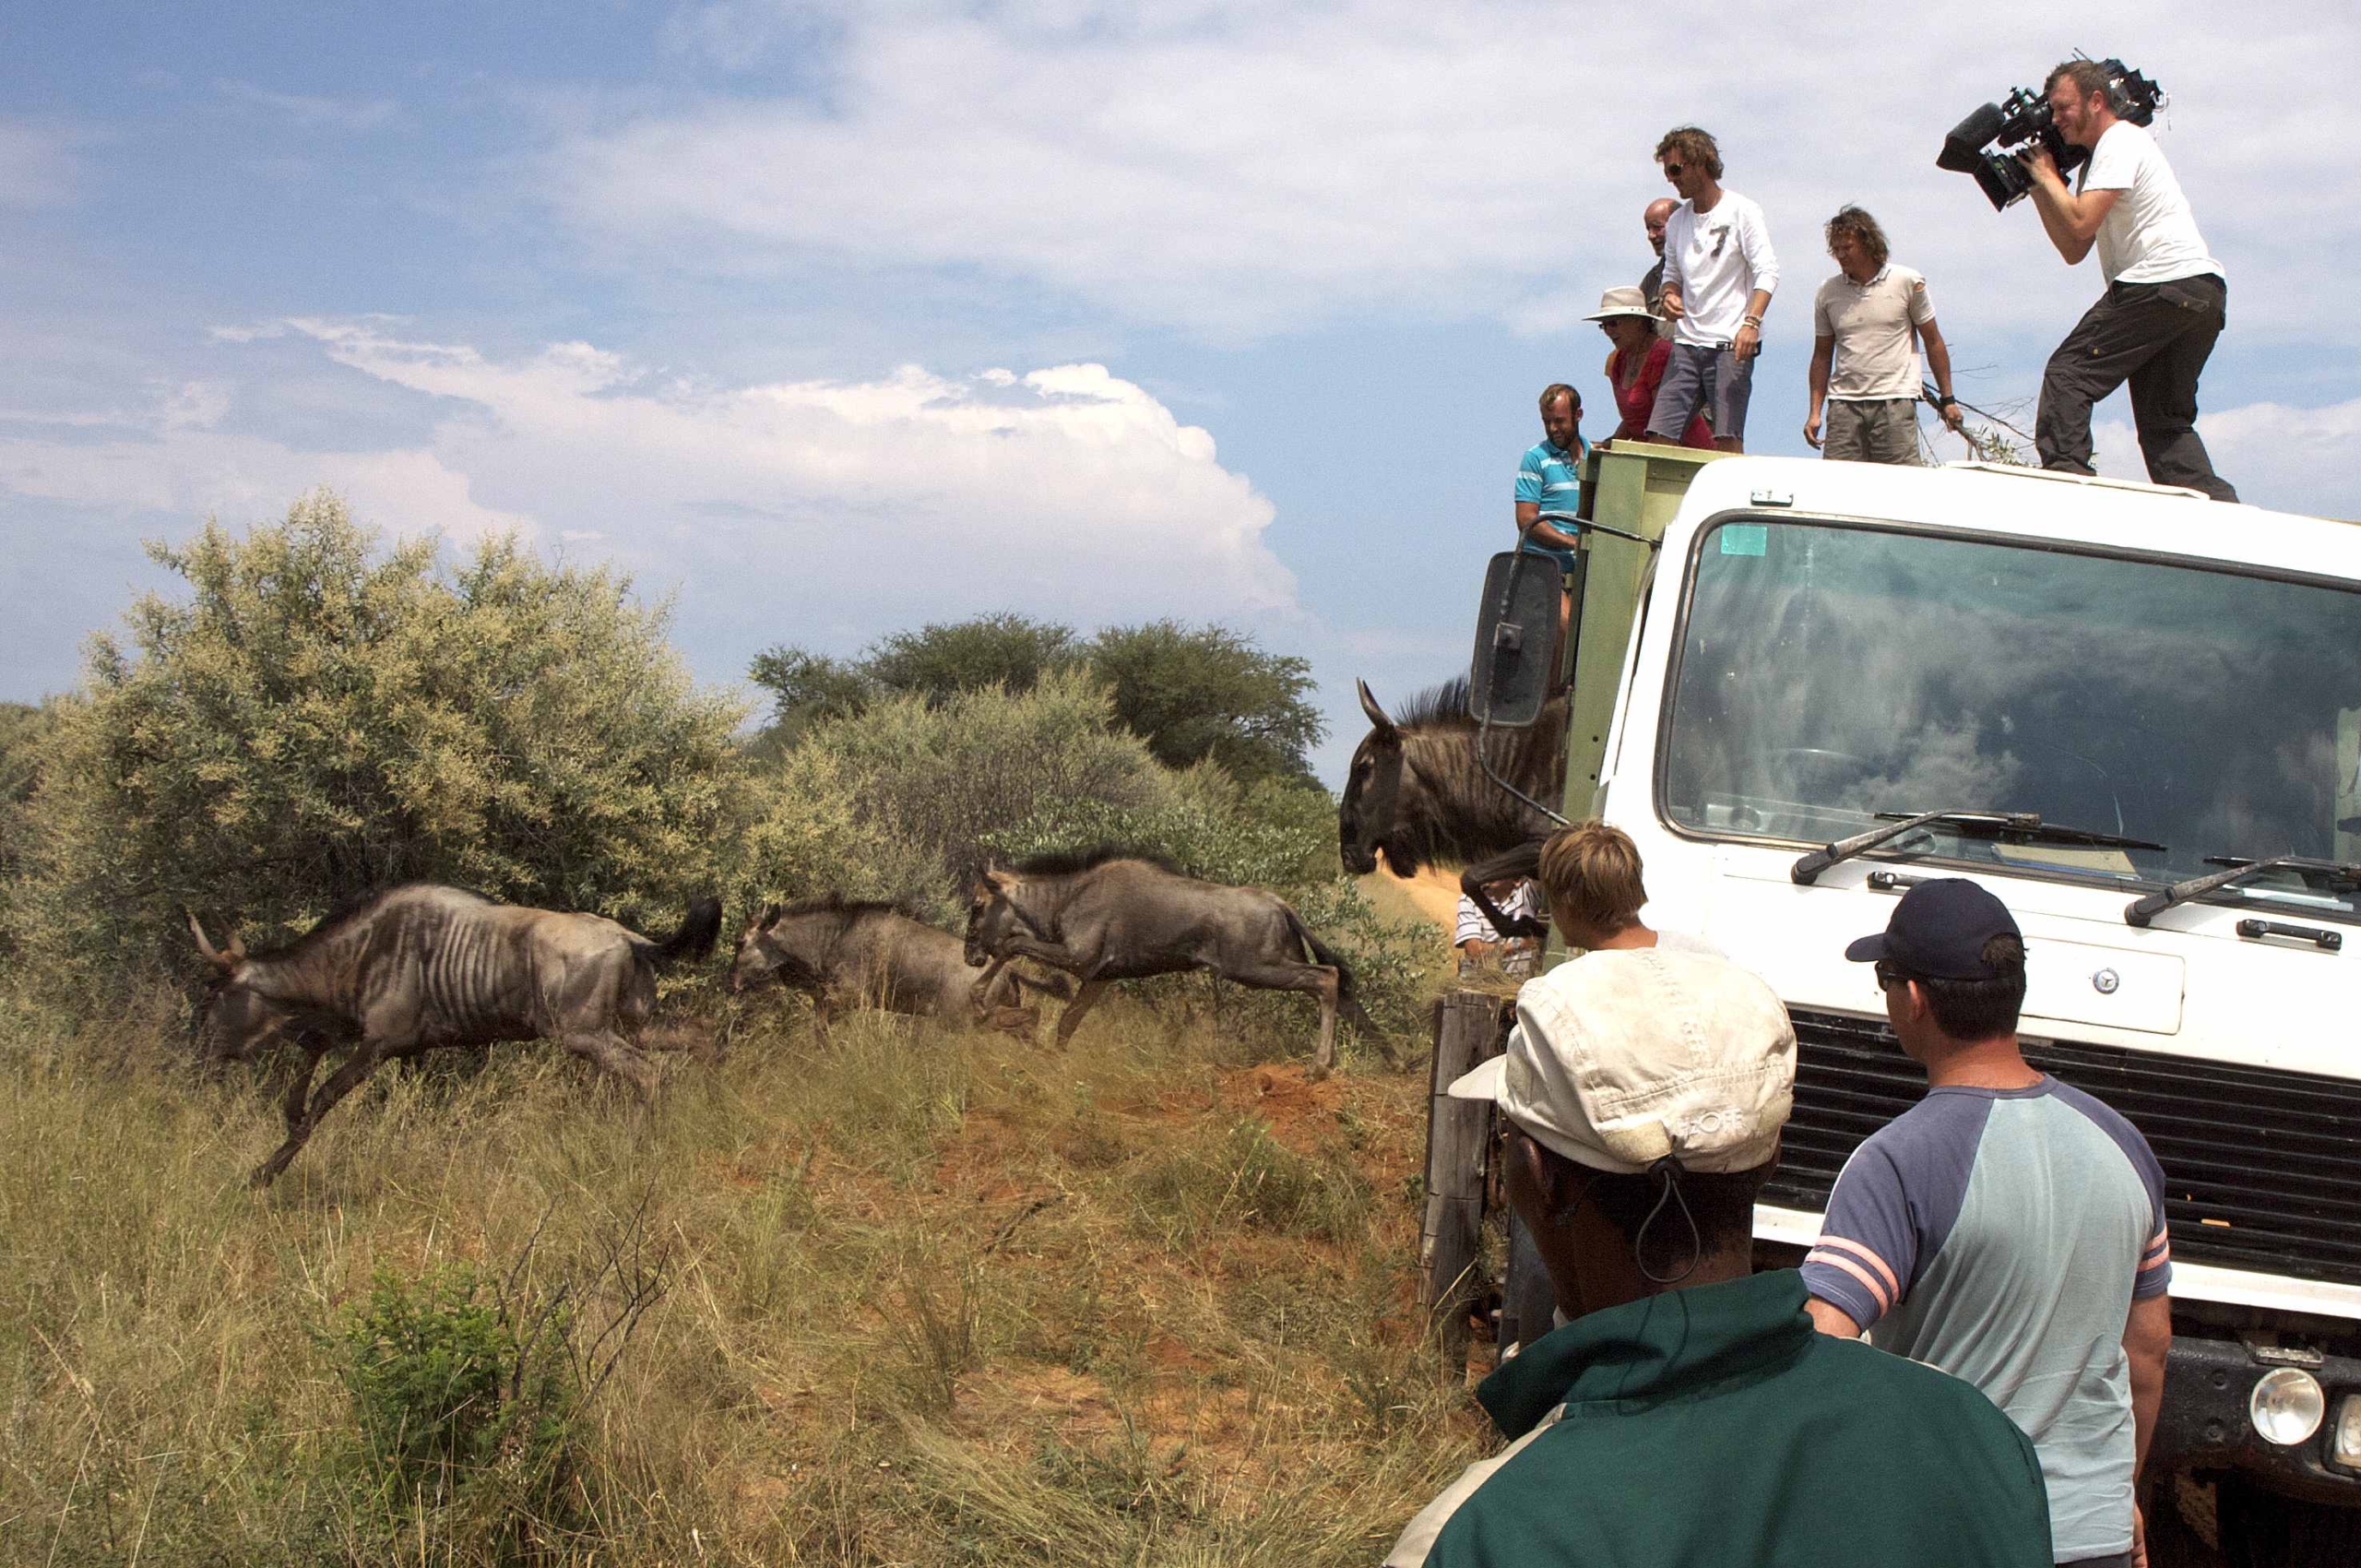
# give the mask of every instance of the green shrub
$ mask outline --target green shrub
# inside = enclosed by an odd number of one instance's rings
[[[241,539],[212,521],[184,548],[150,545],[150,555],[186,582],[187,598],[143,597],[127,614],[129,645],[94,638],[83,695],[56,704],[13,912],[24,941],[65,979],[103,993],[156,961],[193,968],[180,910],[192,906],[246,931],[250,945],[299,932],[340,902],[406,881],[456,882],[512,901],[666,921],[709,879],[731,733],[743,713],[733,698],[698,691],[664,636],[668,612],[634,605],[626,582],[603,570],[551,569],[512,538],[492,539],[446,569],[433,539],[380,546],[333,494],[318,491]]]
[[[1112,730],[1107,695],[1081,672],[1051,671],[1026,693],[994,687],[957,693],[937,702],[919,694],[883,701],[855,715],[819,721],[777,763],[750,771],[742,784],[753,801],[736,881],[753,893],[792,897],[828,892],[910,898],[948,921],[958,912],[954,889],[984,865],[986,835],[1037,815],[1055,802],[1099,803],[1126,810],[1147,805],[1169,789],[1168,778],[1137,739]]]
[[[813,723],[855,714],[874,703],[914,695],[938,706],[961,694],[997,688],[1021,695],[1052,672],[1086,671],[1109,692],[1116,724],[1145,741],[1157,762],[1177,769],[1211,760],[1237,778],[1311,780],[1307,753],[1324,737],[1306,659],[1263,650],[1251,636],[1215,624],[1193,628],[1168,619],[1127,627],[1109,627],[1085,642],[1068,626],[1003,612],[890,635],[853,659],[842,659],[781,645],[757,655],[749,676],[774,695],[774,718],[757,747],[771,753],[799,742]]]
[[[381,1268],[366,1302],[350,1311],[333,1338],[367,1467],[399,1503],[422,1493],[431,1505],[441,1506],[480,1477],[504,1472],[523,1482],[507,1489],[518,1503],[546,1504],[559,1493],[570,1443],[575,1393],[566,1348],[571,1311],[561,1297],[522,1312],[485,1288],[469,1265],[457,1263],[440,1266],[413,1281]]]
[[[1147,740],[1157,760],[1177,768],[1210,760],[1241,781],[1279,778],[1311,782],[1308,752],[1324,738],[1325,727],[1312,700],[1309,660],[1264,651],[1248,636],[1216,624],[1193,629],[1169,619],[1101,632],[1087,647],[1090,668],[1111,689],[1117,716],[1127,728]]]
[[[30,802],[38,789],[43,744],[53,723],[50,709],[16,703],[0,703],[0,958],[14,953],[18,945],[9,908],[10,888],[19,873],[30,837]]]
[[[899,901],[945,921],[953,914],[950,878],[939,848],[922,835],[901,832],[894,820],[856,796],[862,783],[843,748],[826,744],[797,746],[766,762],[754,761],[742,771],[732,789],[730,849],[721,881],[728,909],[747,910],[832,892],[851,898]]]

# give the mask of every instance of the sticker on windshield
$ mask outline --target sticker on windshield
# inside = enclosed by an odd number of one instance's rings
[[[1767,554],[1767,525],[1754,524],[1729,524],[1722,527],[1718,531],[1720,552],[1724,555],[1752,556],[1762,557]]]

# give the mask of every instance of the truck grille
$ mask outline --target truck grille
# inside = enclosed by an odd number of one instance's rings
[[[2027,1043],[2026,1061],[2126,1115],[2148,1140],[2165,1173],[2168,1223],[2175,1259],[2361,1286],[2361,1085],[2321,1075],[2137,1053],[2106,1046]],[[1794,1113],[1786,1132],[1782,1165],[1762,1196],[1779,1206],[1822,1212],[1836,1173],[1857,1144],[1923,1097],[1924,1075],[1881,1023],[1820,1012],[1793,1011],[1799,1049]]]

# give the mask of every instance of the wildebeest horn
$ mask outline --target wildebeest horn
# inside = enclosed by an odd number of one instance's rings
[[[987,884],[1004,892],[1012,889],[1018,885],[1020,879],[1015,873],[995,868],[986,869],[983,874]]]
[[[757,921],[757,928],[765,930],[777,921],[783,912],[783,906],[775,902],[765,907]]]
[[[1391,732],[1396,729],[1394,723],[1385,712],[1367,684],[1365,680],[1356,679],[1361,707],[1374,727],[1381,731]]]
[[[201,954],[208,962],[226,972],[235,968],[244,956],[242,939],[233,932],[225,950],[217,950],[208,938],[193,911],[184,910],[189,927]]]

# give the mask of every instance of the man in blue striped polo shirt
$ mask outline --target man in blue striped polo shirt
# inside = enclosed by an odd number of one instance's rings
[[[1516,478],[1514,512],[1522,552],[1547,558],[1560,570],[1561,590],[1558,633],[1562,644],[1570,619],[1572,577],[1580,536],[1581,464],[1589,448],[1578,431],[1582,407],[1579,395],[1570,385],[1551,384],[1539,397],[1545,439],[1524,454]]]
[[[1517,472],[1514,514],[1523,551],[1552,558],[1564,570],[1571,570],[1582,529],[1578,518],[1581,493],[1580,465],[1588,449],[1578,430],[1582,409],[1579,394],[1568,384],[1552,384],[1538,398],[1546,439],[1525,451]]]
[[[1846,957],[1873,964],[1890,1021],[1904,1051],[1928,1070],[1928,1096],[1860,1146],[1837,1177],[1821,1233],[1801,1271],[1817,1326],[1940,1368],[1980,1388],[2033,1441],[2044,1475],[2057,1562],[2116,1565],[2142,1560],[2137,1479],[2157,1417],[2171,1336],[2169,1248],[2161,1168],[2142,1134],[2117,1111],[2024,1063],[2015,1031],[2025,989],[2024,944],[2009,909],[1987,890],[1962,878],[1916,885],[1894,909],[1886,932],[1850,944]]]

